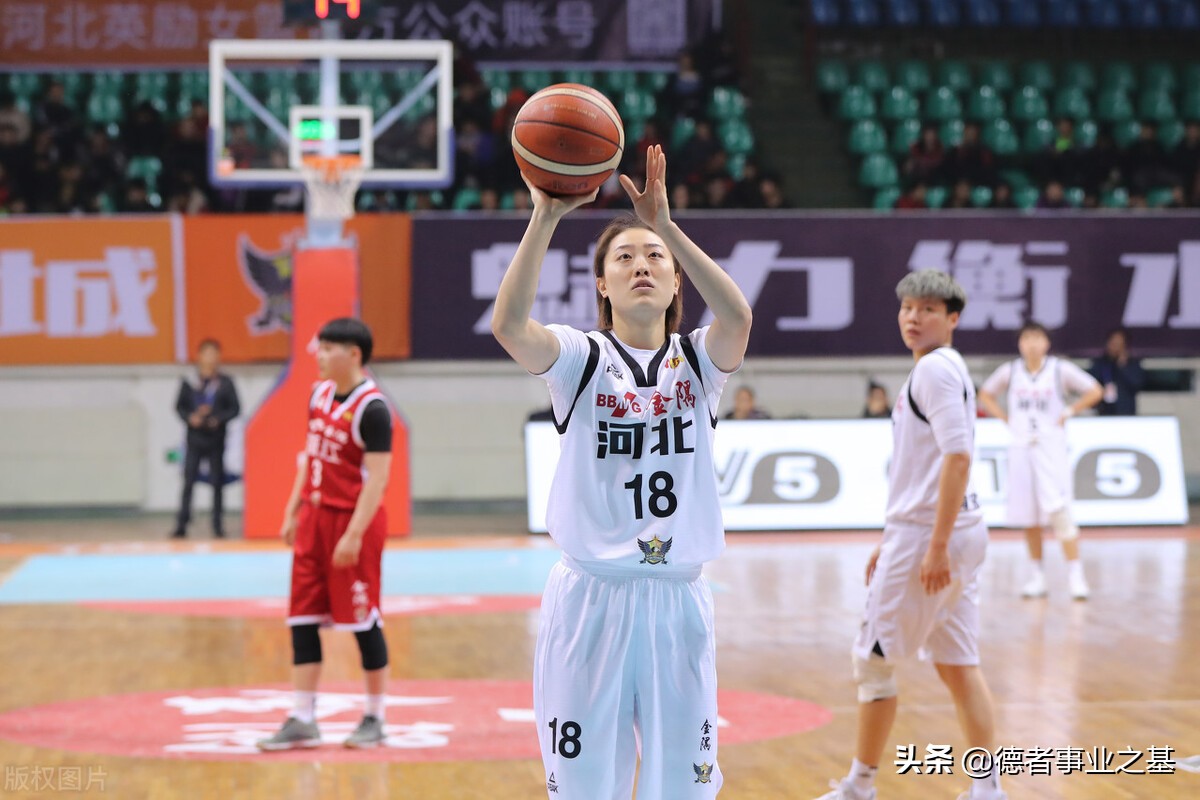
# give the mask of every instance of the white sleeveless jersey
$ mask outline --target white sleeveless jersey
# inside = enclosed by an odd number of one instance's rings
[[[1017,359],[1000,366],[983,384],[982,389],[995,397],[1007,391],[1008,426],[1014,444],[1031,445],[1040,442],[1065,442],[1065,429],[1059,423],[1066,408],[1066,394],[1081,394],[1099,384],[1077,365],[1049,355],[1036,372],[1030,372],[1023,359]]]
[[[558,361],[542,376],[550,386],[556,427],[560,434],[561,453],[551,490],[547,516],[548,530],[567,555],[578,560],[665,573],[695,567],[718,556],[724,548],[724,531],[713,458],[713,442],[719,398],[728,375],[720,371],[708,357],[705,345],[707,326],[685,336],[673,333],[657,352],[631,351],[606,330],[585,334],[568,326],[550,325],[562,348]]]
[[[894,447],[889,469],[887,522],[930,527],[935,523],[940,477],[944,456],[951,453],[967,453],[974,457],[974,426],[976,415],[976,395],[965,362],[957,351],[949,347],[941,347],[924,356],[917,362],[901,390],[892,413]],[[954,527],[972,525],[982,520],[978,500],[969,480],[966,494]]]

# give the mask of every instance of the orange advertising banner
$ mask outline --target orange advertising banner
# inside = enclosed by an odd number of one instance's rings
[[[185,255],[187,266],[187,353],[192,354],[200,341],[211,337],[221,341],[224,360],[231,362],[282,361],[288,357],[292,314],[292,284],[297,244],[304,234],[303,215],[207,215],[185,217]],[[372,215],[353,218],[345,228],[357,243],[360,281],[360,314],[374,333],[376,359],[401,359],[410,356],[410,282],[411,218],[406,215]]]
[[[307,29],[284,25],[282,0],[74,0],[4,0],[0,5],[0,64],[24,69],[114,65],[208,65],[208,43],[214,39],[289,39],[307,37]]]
[[[175,329],[181,321],[183,260],[172,244],[179,241],[178,216],[136,217],[113,219],[70,219],[6,220],[0,223],[0,365],[172,363],[182,358],[182,332]]]

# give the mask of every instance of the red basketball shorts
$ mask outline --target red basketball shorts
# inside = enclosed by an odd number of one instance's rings
[[[386,515],[381,507],[365,532],[357,564],[350,567],[336,568],[331,564],[335,546],[346,530],[354,510],[306,505],[300,511],[293,556],[288,625],[317,624],[355,631],[365,631],[381,620],[380,601],[381,559],[386,536]]]

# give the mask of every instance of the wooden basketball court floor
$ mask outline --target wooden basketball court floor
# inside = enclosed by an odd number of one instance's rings
[[[286,715],[289,641],[282,622],[288,555],[277,542],[211,541],[203,534],[180,545],[164,542],[162,520],[0,522],[0,796],[150,798],[393,798],[502,800],[547,797],[528,694],[537,617],[536,598],[556,551],[544,537],[522,536],[519,517],[418,518],[414,538],[390,544],[385,563],[384,592],[392,676],[388,713],[391,747],[360,756],[338,746],[358,715],[357,654],[350,634],[327,633],[320,714],[326,745],[300,754],[257,754],[251,743]],[[1049,599],[1022,601],[1023,545],[1014,533],[994,531],[983,579],[982,653],[998,708],[998,744],[1020,751],[1026,764],[1003,781],[1011,798],[1200,798],[1200,528],[1086,530],[1082,549],[1094,596],[1087,603],[1068,600],[1059,548],[1048,546]],[[855,703],[848,653],[863,602],[862,569],[877,533],[730,535],[728,552],[706,570],[716,596],[724,799],[816,798],[846,768],[853,751]],[[958,760],[964,748],[948,696],[927,663],[900,668],[901,708],[892,740],[924,760],[930,745],[953,747],[953,774],[897,774],[890,747],[878,783],[880,799],[953,798],[970,786]],[[1110,770],[1173,770],[1151,774],[1090,774],[1106,764]]]

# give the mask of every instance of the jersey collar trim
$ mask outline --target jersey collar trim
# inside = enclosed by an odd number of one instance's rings
[[[612,344],[632,374],[636,385],[642,388],[651,388],[657,385],[657,377],[660,366],[670,346],[672,337],[669,335],[664,343],[655,354],[645,372],[610,330],[600,331]]]

